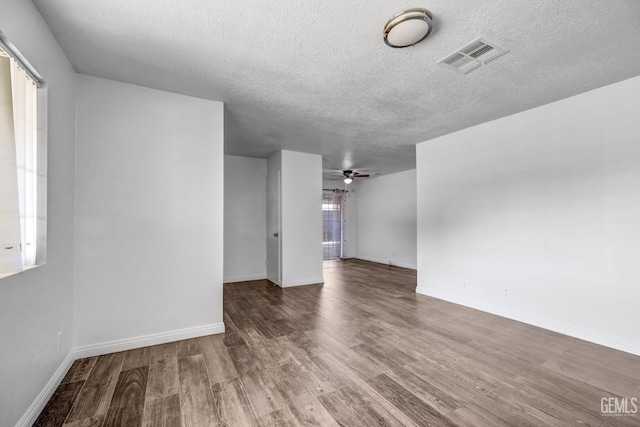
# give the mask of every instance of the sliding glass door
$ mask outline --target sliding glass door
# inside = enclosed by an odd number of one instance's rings
[[[343,258],[346,252],[345,243],[345,220],[344,209],[345,205],[343,196],[344,192],[340,190],[323,190],[323,197],[322,205],[323,217],[323,260]]]

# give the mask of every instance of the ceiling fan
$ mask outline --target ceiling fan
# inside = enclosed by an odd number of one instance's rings
[[[345,184],[349,184],[353,182],[354,179],[359,178],[366,178],[371,176],[368,174],[361,174],[353,170],[344,170],[342,171],[344,178],[344,180]]]

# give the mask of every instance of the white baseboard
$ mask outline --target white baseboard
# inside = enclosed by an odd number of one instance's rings
[[[259,280],[267,280],[266,273],[263,274],[251,275],[243,276],[239,276],[225,277],[223,281],[225,283],[230,283],[241,282]]]
[[[524,323],[583,340],[636,355],[640,355],[640,344],[624,341],[604,335],[600,333],[588,330],[561,322],[524,313],[512,311],[503,307],[492,306],[488,304],[475,301],[468,301],[463,298],[456,298],[444,292],[440,292],[429,289],[422,285],[418,285],[416,289],[416,293],[454,303]]]
[[[366,261],[389,265],[389,260],[384,260],[376,258],[365,256],[358,255],[354,257],[354,258]],[[391,264],[393,266],[410,269],[414,270],[418,270],[416,265],[407,263],[394,261],[392,259]]]
[[[74,349],[72,349],[59,366],[45,386],[21,418],[16,425],[16,427],[31,427],[41,412],[72,365],[75,359]]]
[[[207,325],[164,332],[129,338],[94,344],[87,345],[74,348],[74,354],[76,359],[90,357],[122,351],[149,346],[214,334],[225,333],[225,328],[224,323],[216,323]]]
[[[312,278],[299,280],[289,281],[283,281],[282,285],[280,286],[283,288],[287,288],[291,287],[311,285],[316,284],[320,284],[324,283],[324,278],[322,277],[315,277],[317,278]]]

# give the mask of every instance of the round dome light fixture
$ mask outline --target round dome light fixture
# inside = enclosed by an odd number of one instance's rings
[[[429,36],[432,30],[433,25],[431,12],[422,8],[412,8],[401,12],[393,16],[385,25],[383,35],[385,43],[389,46],[395,48],[402,48],[412,46],[420,42]]]

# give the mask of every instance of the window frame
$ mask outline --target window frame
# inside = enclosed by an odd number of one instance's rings
[[[12,43],[0,31],[0,48],[11,58],[15,61],[18,65],[36,85],[36,113],[37,117],[36,134],[36,150],[37,154],[36,178],[36,255],[34,264],[25,266],[21,269],[14,272],[0,273],[0,279],[14,275],[47,264],[47,231],[48,226],[47,216],[48,210],[47,206],[48,198],[47,184],[48,178],[48,88],[43,78]]]

